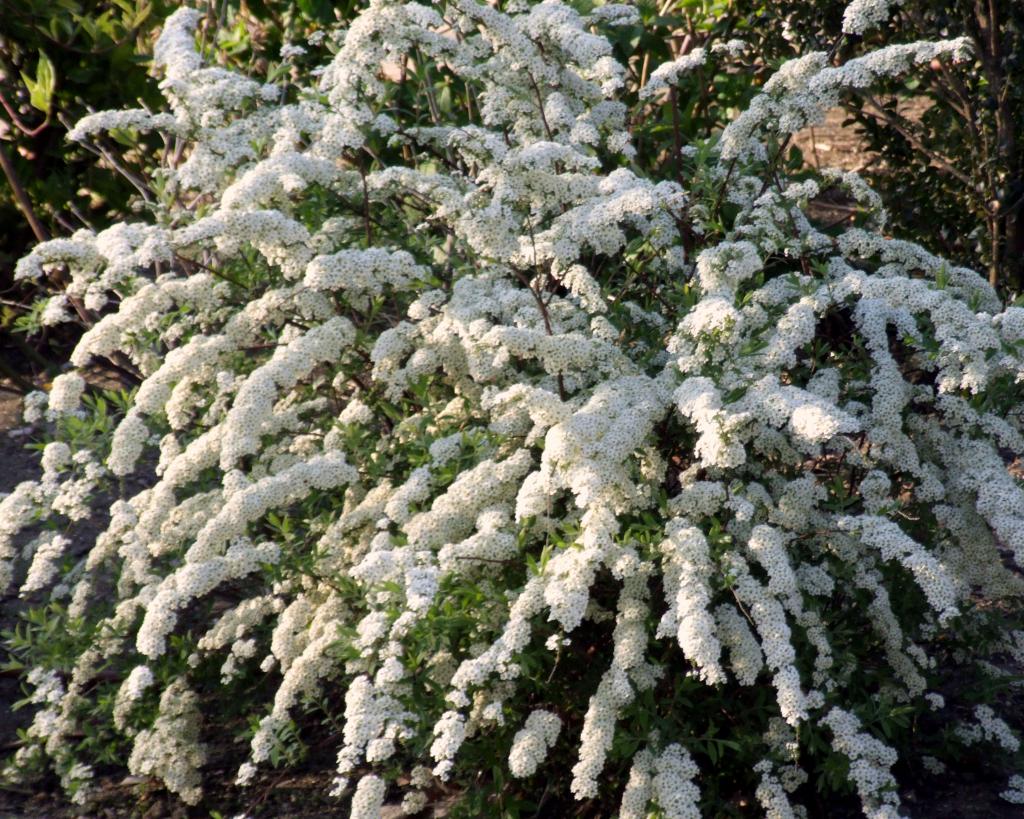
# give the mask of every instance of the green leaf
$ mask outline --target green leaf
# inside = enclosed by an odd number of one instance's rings
[[[51,102],[56,85],[56,73],[52,63],[45,53],[40,49],[35,79],[22,72],[21,76],[30,94],[30,104],[45,114],[49,114]]]
[[[333,10],[332,3],[327,0],[297,0],[296,4],[303,15],[311,19],[321,21],[327,21],[332,19]]]
[[[129,25],[131,29],[140,28],[145,21],[150,15],[153,9],[152,4],[146,3],[139,7],[134,16],[131,20]]]

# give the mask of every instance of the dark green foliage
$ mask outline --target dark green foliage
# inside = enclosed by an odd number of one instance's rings
[[[843,103],[848,119],[882,161],[866,173],[891,208],[893,233],[918,241],[936,252],[988,275],[989,281],[1006,295],[1018,296],[1024,287],[1024,147],[1020,141],[1024,125],[1024,5],[1016,0],[919,0],[895,6],[888,25],[861,37],[846,37],[836,42],[845,3],[840,0],[810,3],[793,0],[767,3],[738,0],[735,13],[750,21],[753,51],[768,62],[795,55],[794,44],[828,50],[835,47],[845,60],[877,45],[967,36],[972,41],[975,64],[955,73],[939,65],[906,79],[891,82],[870,94],[848,96]]]

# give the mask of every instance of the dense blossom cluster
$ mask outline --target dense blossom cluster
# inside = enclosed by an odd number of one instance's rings
[[[70,135],[83,141],[108,128],[150,130],[189,147],[170,153],[155,221],[41,243],[16,269],[26,279],[63,265],[69,283],[49,318],[69,319],[68,298],[100,313],[48,395],[29,397],[26,419],[58,430],[42,457],[43,474],[0,499],[0,586],[36,597],[49,588],[90,635],[71,670],[33,669],[37,715],[14,768],[46,754],[69,786],[86,794],[89,772],[71,751],[85,703],[114,676],[111,723],[132,744],[128,766],[195,803],[201,798],[206,692],[194,685],[208,666],[224,687],[255,673],[268,700],[244,703],[254,728],[239,784],[279,758],[296,721],[329,685],[343,688],[335,794],[351,798],[352,816],[375,817],[392,797],[416,813],[436,781],[459,777],[465,746],[507,736],[501,755],[515,779],[543,774],[557,757],[565,796],[613,799],[621,817],[701,815],[703,697],[763,684],[766,716],[746,726],[760,750],[748,786],[769,816],[798,816],[807,735],[842,757],[868,817],[897,817],[896,753],[856,716],[861,655],[875,651],[866,700],[945,706],[929,689],[942,640],[987,616],[974,600],[1014,601],[1024,585],[1000,554],[1024,557],[1024,493],[1006,465],[1024,452],[1019,411],[1024,310],[1004,307],[983,278],[885,234],[879,197],[855,174],[829,170],[816,179],[791,180],[772,167],[769,143],[817,120],[839,95],[930,61],[962,58],[963,42],[892,45],[836,67],[820,52],[786,63],[714,145],[702,173],[712,198],[637,166],[623,100],[627,77],[602,29],[635,21],[633,8],[603,4],[587,16],[556,0],[498,8],[473,0],[426,5],[376,0],[349,26],[315,87],[286,90],[205,65],[193,42],[199,12],[182,8],[169,19],[155,51],[169,110],[91,114]],[[81,414],[85,366],[106,358],[140,373],[142,383],[112,433],[103,463],[62,431]],[[410,59],[464,91],[468,114],[409,116],[398,102]],[[744,48],[736,41],[691,53],[653,71],[640,96],[647,105],[707,59],[729,60]],[[102,486],[121,488],[104,529],[79,559],[57,526],[86,517]],[[828,232],[808,218],[807,201],[830,186],[850,194],[863,218]],[[1019,747],[1012,727],[984,705],[958,730],[961,742]],[[854,0],[843,27],[855,35],[886,18],[891,3]],[[537,677],[579,701],[545,702]],[[1021,641],[1003,632],[995,650],[1021,655]],[[1020,776],[1006,798],[1024,799]]]
[[[518,777],[527,777],[533,774],[546,757],[549,749],[555,742],[561,727],[561,722],[557,715],[541,710],[531,713],[522,729],[515,735],[509,758],[509,767],[512,774]]]

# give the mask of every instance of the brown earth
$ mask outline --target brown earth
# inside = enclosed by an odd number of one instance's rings
[[[791,143],[802,151],[805,164],[814,168],[834,167],[861,172],[871,169],[878,164],[879,158],[869,150],[863,139],[857,134],[854,128],[842,125],[847,113],[842,108],[833,108],[827,113],[825,122],[817,126],[807,128],[794,135]]]
[[[872,152],[863,138],[858,134],[855,126],[843,124],[848,116],[844,108],[836,107],[828,111],[824,122],[817,126],[806,128],[794,135],[791,141],[801,151],[806,165],[818,169],[832,167],[861,172],[885,172],[885,168],[878,155]],[[919,121],[932,104],[930,100],[921,97],[900,100],[898,115],[913,123]]]

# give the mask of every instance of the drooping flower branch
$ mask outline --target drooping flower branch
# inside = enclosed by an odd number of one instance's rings
[[[198,12],[183,8],[170,18],[156,50],[169,112],[103,112],[78,123],[73,139],[111,128],[151,129],[188,142],[179,164],[162,167],[163,193],[152,224],[127,224],[42,244],[17,267],[29,279],[60,263],[71,273],[66,293],[105,313],[79,343],[73,365],[121,354],[143,377],[102,463],[59,440],[46,448],[43,475],[0,500],[0,580],[33,595],[49,583],[93,635],[68,674],[35,669],[39,708],[30,732],[72,788],[88,779],[71,740],[102,669],[120,674],[112,721],[134,744],[127,765],[196,803],[206,751],[199,738],[198,673],[212,661],[226,687],[247,668],[274,679],[272,699],[246,704],[258,720],[240,782],[271,760],[291,720],[330,682],[345,689],[336,792],[354,782],[353,816],[376,816],[401,766],[410,772],[409,808],[422,807],[432,777],[458,778],[464,747],[510,730],[506,752],[513,777],[528,777],[571,748],[567,788],[579,800],[614,791],[623,815],[697,816],[702,775],[691,712],[657,710],[679,679],[697,681],[695,697],[723,697],[757,684],[773,691],[769,717],[746,727],[764,750],[749,786],[770,816],[796,816],[789,800],[807,778],[795,729],[814,724],[847,761],[867,816],[896,816],[895,751],[861,724],[847,695],[862,652],[880,649],[879,695],[916,703],[927,694],[941,637],[985,618],[974,601],[1015,601],[1024,587],[999,554],[1024,550],[1024,494],[1006,469],[1006,455],[1024,456],[1019,407],[1024,309],[1004,308],[983,278],[885,234],[883,203],[855,173],[791,179],[773,165],[770,145],[821,117],[841,92],[963,54],[963,42],[896,44],[836,67],[820,52],[786,63],[694,168],[692,191],[637,164],[627,123],[626,74],[601,30],[634,22],[631,8],[599,5],[589,17],[555,1],[507,12],[470,0],[433,4],[374,2],[353,22],[315,86],[283,89],[205,65],[193,45]],[[113,503],[109,524],[70,572],[58,570],[65,539],[46,531],[23,549],[15,538],[31,524],[77,518],[101,484],[152,470],[152,485]],[[544,702],[530,675],[570,673],[558,658],[576,654],[602,663],[579,702]],[[864,213],[855,225],[825,232],[810,219],[806,203],[828,187],[845,189]],[[429,98],[419,116],[405,108],[410,59],[465,99],[465,114]],[[85,382],[68,373],[32,412],[57,424],[79,412]],[[653,99],[708,56],[727,59],[743,46],[735,42],[657,69],[639,96]],[[622,768],[615,737],[640,708],[654,708],[638,749]],[[844,28],[855,34],[889,7],[854,2]],[[461,591],[473,590],[469,624],[446,628]],[[993,716],[969,737],[1007,740]],[[150,725],[138,725],[147,696],[159,697]],[[1019,645],[1019,633],[1004,632],[997,650]],[[699,247],[684,250],[682,226]]]

